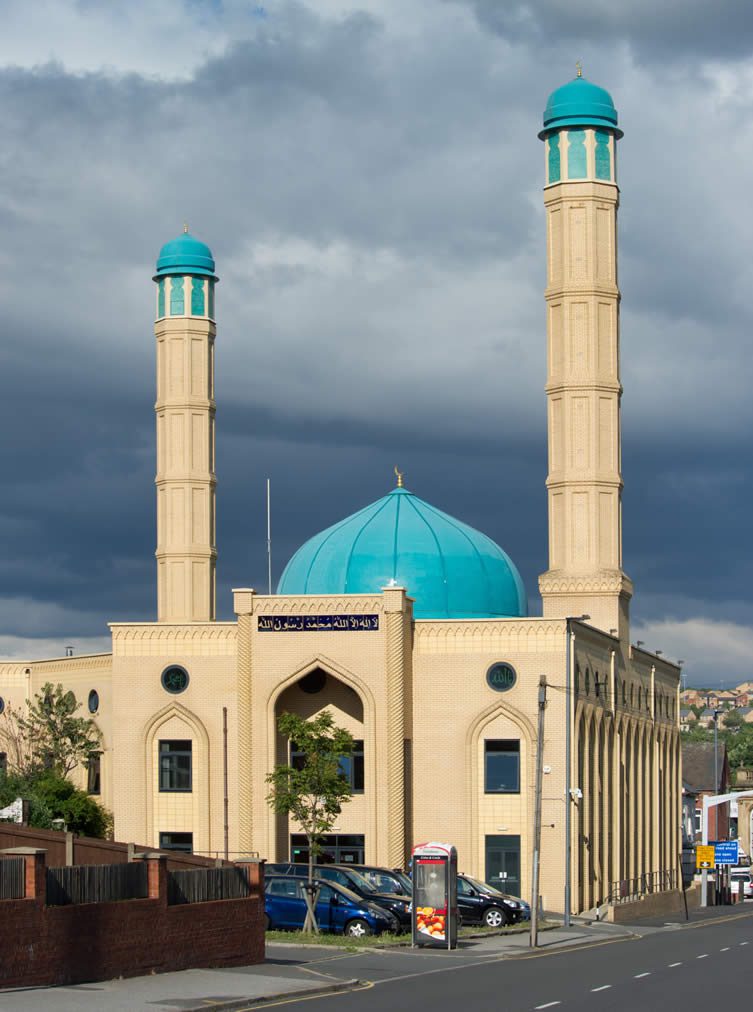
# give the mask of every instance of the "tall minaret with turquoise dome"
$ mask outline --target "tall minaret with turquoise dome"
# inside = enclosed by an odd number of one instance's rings
[[[214,346],[216,331],[214,315],[215,262],[209,247],[189,234],[187,225],[182,235],[162,247],[156,266],[157,399],[155,404],[157,432],[157,515],[158,621],[179,623],[214,620],[216,591]]]
[[[545,617],[590,615],[590,624],[627,638],[632,584],[622,569],[620,400],[622,391],[619,368],[619,294],[617,272],[617,142],[622,136],[615,107],[608,92],[585,79],[578,64],[575,78],[549,95],[540,136],[545,146],[545,199],[547,243],[547,345],[549,570],[539,578]]]

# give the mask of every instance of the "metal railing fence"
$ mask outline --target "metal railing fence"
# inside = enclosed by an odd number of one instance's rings
[[[611,883],[607,901],[616,904],[631,902],[650,894],[681,888],[677,869],[669,869],[659,871],[649,872],[635,877],[622,879]]]

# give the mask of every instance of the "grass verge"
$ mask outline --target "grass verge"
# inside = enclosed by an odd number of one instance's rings
[[[330,946],[355,951],[366,948],[401,946],[410,945],[413,937],[408,933],[396,935],[386,933],[376,936],[372,935],[361,938],[354,938],[323,932],[318,935],[301,931],[267,930],[265,937],[268,942],[279,942],[298,945],[315,945]],[[525,922],[497,929],[480,926],[466,926],[459,929],[458,936],[459,940],[485,936],[494,936],[527,933],[530,929],[530,922]],[[539,930],[547,930],[559,926],[555,923],[544,922],[539,925]]]

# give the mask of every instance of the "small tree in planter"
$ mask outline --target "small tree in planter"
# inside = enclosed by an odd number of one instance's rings
[[[307,838],[309,855],[308,868],[308,887],[306,891],[307,914],[303,930],[318,932],[315,911],[315,901],[313,879],[314,860],[321,852],[321,838],[331,831],[344,805],[352,797],[350,783],[341,769],[340,760],[353,754],[353,739],[349,732],[335,726],[333,716],[327,710],[308,720],[287,712],[278,718],[278,731],[290,742],[295,743],[296,749],[304,757],[295,765],[279,765],[265,778],[271,789],[266,799],[276,813],[291,816],[300,826]]]

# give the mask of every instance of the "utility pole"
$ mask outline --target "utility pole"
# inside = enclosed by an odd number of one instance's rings
[[[530,946],[534,949],[537,945],[538,933],[540,856],[543,780],[544,720],[546,704],[546,691],[547,687],[546,676],[542,675],[539,682],[538,707],[537,755],[536,760],[534,829],[533,852]]]
[[[229,827],[228,808],[229,804],[228,785],[228,742],[227,707],[223,706],[222,710],[223,720],[223,810],[224,832],[224,855],[225,861],[229,861]]]

